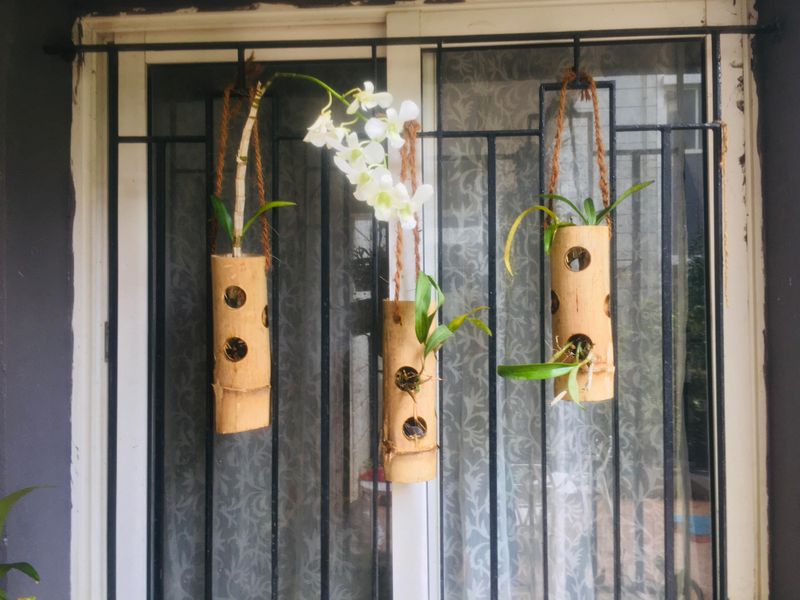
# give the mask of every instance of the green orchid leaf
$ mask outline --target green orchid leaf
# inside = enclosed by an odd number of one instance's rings
[[[434,353],[439,350],[446,340],[450,338],[454,333],[445,325],[439,325],[430,336],[425,343],[424,354],[426,358],[430,353]]]
[[[502,365],[497,367],[497,372],[501,377],[518,380],[544,380],[559,377],[567,374],[575,368],[575,365],[571,363],[561,363],[553,362],[551,363],[543,363],[516,365]]]
[[[573,401],[579,406],[582,407],[580,399],[580,391],[577,378],[581,364],[573,366],[568,375],[567,386],[568,392]]]
[[[597,218],[596,211],[593,200],[590,196],[584,200],[584,211],[588,224],[593,225],[597,225]]]
[[[650,180],[633,186],[622,193],[613,204],[599,212],[596,217],[596,220],[598,224],[610,213],[623,201],[629,197],[654,183],[654,180]]]
[[[415,295],[415,331],[417,339],[421,344],[424,344],[428,336],[432,320],[429,314],[432,290],[428,276],[421,271],[417,279]]]
[[[546,207],[541,205],[534,205],[525,210],[517,216],[510,229],[505,243],[504,254],[504,261],[506,269],[511,276],[514,275],[511,263],[511,250],[514,238],[522,222],[526,216],[536,211],[540,211],[546,213],[552,220],[555,224],[559,222],[558,218],[553,211]]]
[[[288,206],[296,206],[296,202],[278,201],[267,202],[258,209],[245,224],[242,231],[242,237],[246,232],[250,226],[254,224],[262,214],[271,209]]]
[[[33,491],[37,489],[38,486],[34,486],[30,487],[24,488],[10,494],[0,500],[0,536],[1,538],[5,527],[5,523],[9,512],[14,505],[21,499]]]
[[[475,308],[470,311],[455,318],[448,323],[447,326],[453,333],[460,328],[468,318],[480,311],[489,309],[489,306],[481,306],[476,308]]]
[[[233,226],[231,216],[223,202],[216,196],[211,195],[211,200],[215,215],[218,221],[226,232],[232,243],[233,240]]]
[[[4,590],[0,589],[0,600],[9,600],[9,598]]]
[[[434,278],[429,275],[425,275],[428,279],[431,286],[435,291],[437,295],[436,304],[436,308],[434,312],[438,311],[444,304],[445,300],[445,295],[441,288]]]
[[[543,239],[545,253],[548,257],[550,255],[553,243],[558,230],[562,228],[574,226],[574,223],[562,222],[552,223],[545,231]]]
[[[563,196],[555,194],[540,194],[539,197],[554,200],[558,200],[565,203],[580,217],[584,224],[589,224],[588,220],[581,210],[570,200]]]
[[[28,576],[36,582],[40,582],[40,576],[33,566],[26,562],[19,562],[15,563],[10,563],[6,564],[0,563],[0,579],[4,578],[11,570],[16,570]]]
[[[491,337],[493,335],[491,330],[488,325],[479,319],[471,317],[468,317],[467,320],[477,328],[482,331],[487,335]]]

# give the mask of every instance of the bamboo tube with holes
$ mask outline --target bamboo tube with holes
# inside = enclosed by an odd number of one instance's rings
[[[614,395],[614,362],[612,328],[610,309],[610,231],[607,225],[596,226],[576,226],[559,228],[552,245],[550,259],[552,292],[551,297],[552,325],[555,349],[559,349],[573,341],[588,339],[591,343],[592,365],[582,367],[577,378],[582,401],[594,402],[612,399]],[[556,395],[566,389],[567,376],[556,379],[555,386]]]
[[[271,361],[268,322],[267,282],[263,255],[249,255],[234,258],[230,255],[212,255],[212,278],[215,373],[214,385],[217,432],[223,434],[240,432],[270,426]]]
[[[433,354],[428,355],[422,370],[423,348],[415,335],[415,303],[411,301],[400,301],[396,307],[394,300],[385,300],[383,307],[383,395],[384,409],[383,432],[383,464],[387,481],[402,483],[413,483],[431,480],[436,477],[437,453],[436,374],[436,360]],[[406,392],[397,384],[405,382],[404,374],[407,367],[422,372],[418,391]]]

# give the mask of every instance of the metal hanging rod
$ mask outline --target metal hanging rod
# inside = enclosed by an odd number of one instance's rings
[[[119,52],[229,50],[241,51],[259,49],[307,48],[366,47],[406,45],[439,46],[445,44],[472,44],[502,42],[561,41],[578,44],[582,41],[615,38],[676,37],[698,37],[710,35],[755,35],[776,33],[779,29],[778,23],[767,25],[737,25],[673,27],[571,31],[434,36],[365,38],[308,40],[273,40],[182,42],[159,42],[88,44],[63,43],[44,46],[44,52],[71,60],[78,54],[92,52],[98,53]]]

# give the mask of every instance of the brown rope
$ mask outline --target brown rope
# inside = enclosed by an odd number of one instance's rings
[[[259,202],[260,207],[267,203],[266,195],[266,189],[262,158],[262,154],[258,121],[257,120],[252,130],[251,142],[254,152],[254,164]],[[270,228],[266,213],[263,213],[261,218],[262,230],[261,234],[262,246],[265,258],[265,271],[268,272],[271,266],[271,251]],[[251,103],[256,90],[252,89],[250,93]]]
[[[593,107],[596,156],[599,172],[599,186],[604,207],[608,207],[610,203],[610,190],[608,182],[608,170],[605,155],[605,148],[602,135],[602,127],[600,119],[600,109],[596,81],[587,73],[582,71],[579,78],[585,82],[588,89],[582,90],[581,97],[585,100],[591,99]],[[551,172],[548,190],[549,194],[555,194],[560,172],[560,154],[566,107],[568,86],[578,78],[573,69],[568,69],[564,74],[560,91],[558,112],[556,119],[556,132],[553,151]],[[548,200],[548,206],[552,209],[552,200]],[[610,214],[606,217],[610,226],[611,222]]]
[[[400,310],[399,306],[401,279],[403,267],[403,260],[402,256],[403,250],[403,232],[399,219],[396,224],[396,233],[395,256],[396,266],[394,280],[395,287],[394,292],[394,321],[398,324],[400,321]]]

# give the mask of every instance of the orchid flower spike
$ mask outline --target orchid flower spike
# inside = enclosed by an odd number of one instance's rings
[[[364,84],[364,89],[356,92],[353,100],[348,107],[346,112],[349,114],[354,114],[360,109],[365,110],[369,110],[379,106],[385,109],[391,106],[393,99],[392,95],[387,92],[374,92],[374,86],[372,82],[366,81]]]

